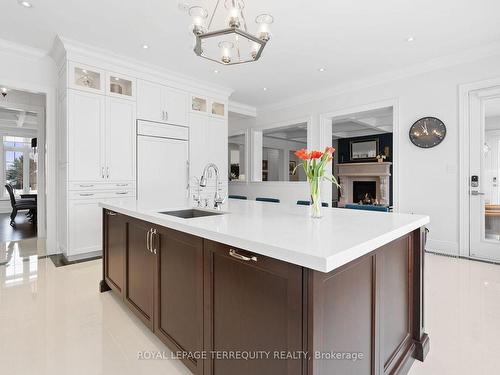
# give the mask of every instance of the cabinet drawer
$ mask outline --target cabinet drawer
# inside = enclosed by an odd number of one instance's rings
[[[173,125],[165,124],[161,124],[139,120],[138,125],[137,132],[139,136],[143,135],[147,136],[151,136],[163,138],[170,138],[182,140],[188,140],[189,136],[189,131],[188,127],[182,126]]]
[[[121,189],[114,191],[73,191],[69,192],[69,199],[103,199],[125,197],[135,197],[135,190],[131,189]]]
[[[122,182],[89,182],[69,182],[69,191],[80,191],[82,190],[87,191],[108,190],[112,190],[135,189],[135,181],[126,181]]]

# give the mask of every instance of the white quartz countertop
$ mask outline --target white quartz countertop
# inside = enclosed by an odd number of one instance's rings
[[[319,219],[309,218],[309,207],[303,206],[239,200],[230,200],[222,208],[223,215],[209,216],[197,218],[184,219],[158,213],[162,211],[185,209],[192,207],[179,207],[151,209],[142,206],[136,202],[100,202],[101,207],[162,226],[205,238],[259,254],[323,272],[329,272],[358,258],[430,222],[429,217],[420,215],[374,212],[336,208],[323,208],[323,217]]]

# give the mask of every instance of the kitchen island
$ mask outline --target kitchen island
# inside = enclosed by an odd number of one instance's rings
[[[237,200],[228,203],[215,215],[187,218],[178,216],[200,216],[200,212],[185,211],[186,207],[153,210],[144,208],[135,202],[103,203],[103,279],[100,286],[102,292],[112,289],[124,302],[184,363],[195,374],[223,375],[230,374],[301,374],[306,375],[407,373],[414,359],[423,360],[429,349],[429,339],[424,331],[423,310],[423,247],[428,216],[357,211],[344,209],[324,209],[323,219],[308,218],[308,207]],[[163,212],[180,211],[174,216]]]

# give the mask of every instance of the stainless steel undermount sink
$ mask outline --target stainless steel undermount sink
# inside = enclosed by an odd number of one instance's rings
[[[187,219],[192,218],[196,218],[210,216],[222,215],[225,212],[209,211],[194,209],[184,209],[186,210],[166,211],[160,212],[158,213],[177,217]]]

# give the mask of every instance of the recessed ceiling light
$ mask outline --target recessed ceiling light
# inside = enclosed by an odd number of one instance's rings
[[[26,1],[23,1],[19,0],[18,3],[20,5],[27,8],[32,8],[33,6],[30,2]]]
[[[219,70],[214,70],[213,72],[214,74],[218,74],[219,72]]]
[[[265,87],[264,86],[263,91],[267,91],[267,87]]]
[[[320,72],[324,72],[326,69],[322,67],[317,70]]]
[[[409,42],[413,42],[414,41],[414,37],[411,36],[407,38],[406,41]]]
[[[148,49],[149,47],[149,45],[147,44],[143,44],[142,47],[144,49]]]

